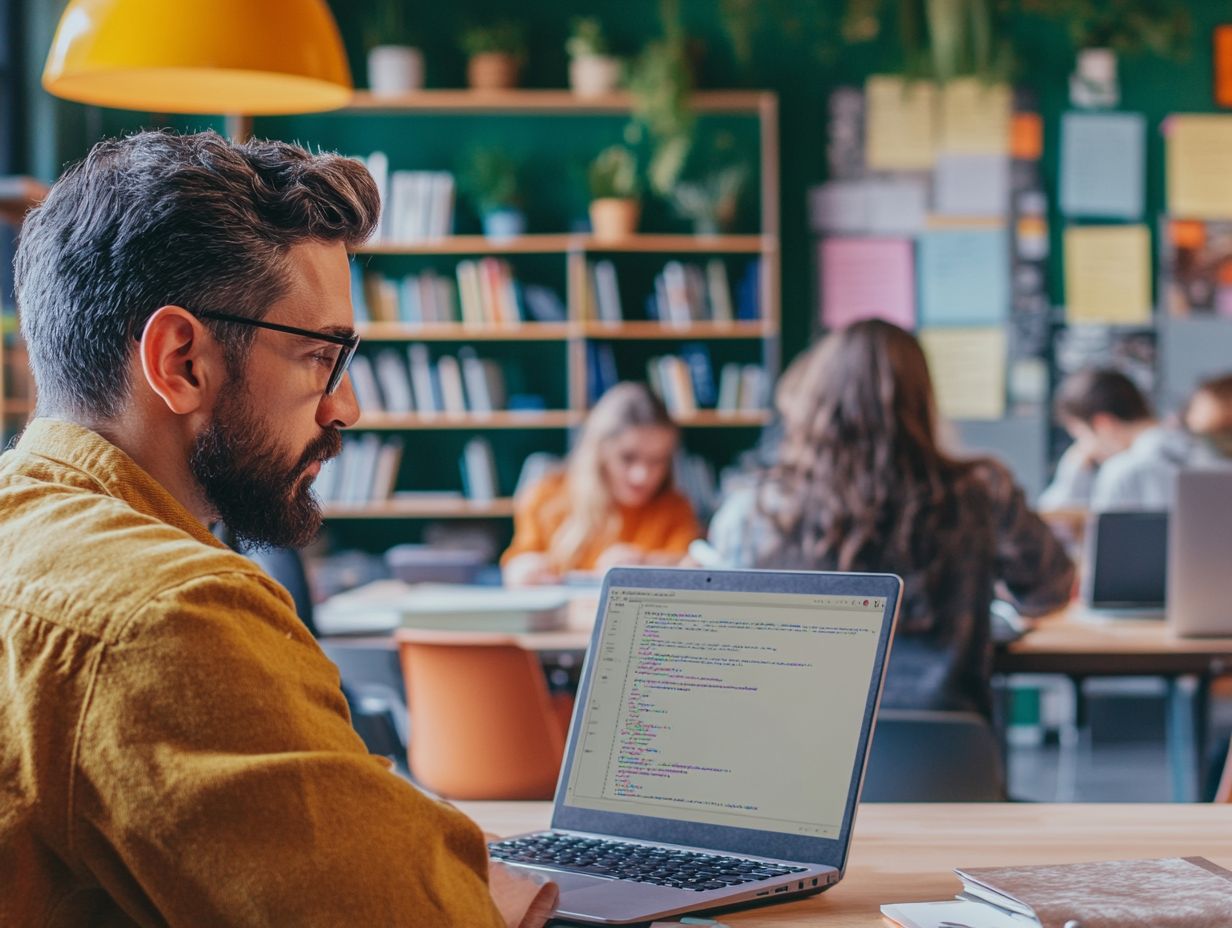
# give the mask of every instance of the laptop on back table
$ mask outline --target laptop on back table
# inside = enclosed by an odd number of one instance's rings
[[[582,676],[549,831],[493,842],[490,856],[509,865],[546,871],[562,888],[557,917],[593,924],[628,924],[740,903],[773,900],[823,891],[842,877],[901,592],[901,580],[890,575],[622,568],[609,571],[603,584],[597,620]]]

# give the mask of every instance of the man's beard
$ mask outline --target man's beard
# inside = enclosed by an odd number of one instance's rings
[[[304,473],[311,464],[337,456],[342,444],[339,430],[330,428],[310,443],[294,465],[285,465],[282,451],[270,440],[263,437],[269,430],[250,416],[240,395],[221,399],[210,424],[196,437],[190,457],[190,468],[215,512],[245,547],[302,547],[312,541],[320,530],[322,518],[319,504]]]

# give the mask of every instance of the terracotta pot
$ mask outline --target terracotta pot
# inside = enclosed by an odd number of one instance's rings
[[[468,81],[471,88],[477,90],[507,90],[517,86],[520,63],[518,59],[506,53],[481,53],[470,57],[468,64]]]
[[[616,88],[621,77],[622,65],[620,59],[609,56],[587,55],[574,58],[570,62],[569,71],[570,85],[574,94],[581,97],[597,97],[612,93]]]
[[[632,198],[601,198],[590,201],[589,210],[593,236],[598,241],[616,241],[630,237],[636,232],[640,214],[640,202]]]

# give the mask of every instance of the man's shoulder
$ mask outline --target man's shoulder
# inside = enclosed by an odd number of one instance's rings
[[[227,548],[203,543],[183,530],[138,511],[121,500],[102,494],[66,493],[43,498],[39,505],[0,514],[0,558],[8,565],[0,581],[0,604],[108,641],[121,633],[130,618],[147,604],[183,588],[205,583],[236,591],[263,589],[269,596],[286,597],[257,565]]]

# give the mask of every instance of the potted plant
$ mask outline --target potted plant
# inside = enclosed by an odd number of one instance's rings
[[[679,0],[659,0],[665,36],[648,44],[635,61],[629,77],[629,88],[634,101],[630,140],[649,143],[649,158],[646,172],[651,189],[660,196],[669,196],[674,188],[693,145],[695,115],[690,99],[693,87],[693,78],[680,11]]]
[[[671,200],[678,214],[692,221],[695,235],[714,235],[731,230],[735,222],[739,200],[749,173],[747,164],[735,163],[714,169],[698,180],[679,182],[672,193]]]
[[[474,27],[464,31],[461,41],[462,47],[468,57],[468,83],[471,88],[477,90],[507,90],[517,86],[519,72],[525,55],[525,42],[523,28],[520,23],[509,20],[502,20],[488,26]]]
[[[411,43],[402,0],[371,0],[364,31],[367,54],[368,87],[374,95],[396,95],[421,90],[424,83],[424,68],[422,51]]]
[[[598,241],[610,241],[628,238],[636,232],[640,213],[640,189],[635,158],[630,150],[622,145],[613,145],[603,150],[591,164],[588,173],[591,198],[589,211],[593,235]]]
[[[570,58],[569,74],[570,86],[574,94],[583,97],[593,97],[605,95],[615,90],[620,79],[622,70],[622,62],[608,53],[608,47],[599,20],[594,17],[580,17],[573,20],[572,32],[566,43],[566,50]]]
[[[459,172],[459,186],[473,202],[481,219],[485,236],[495,240],[506,240],[525,233],[525,217],[520,208],[517,166],[507,154],[498,149],[482,148],[471,151]]]

